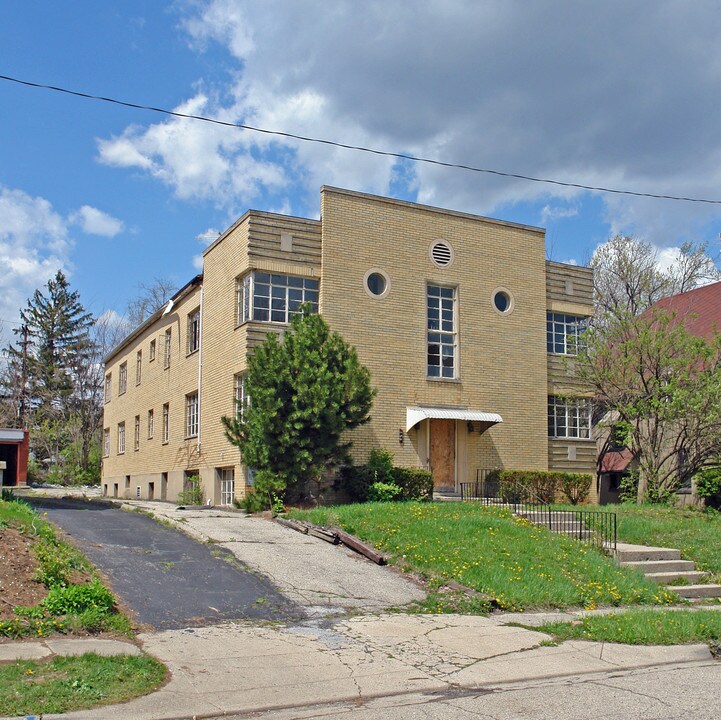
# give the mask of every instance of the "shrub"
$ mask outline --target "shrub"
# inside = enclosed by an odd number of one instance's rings
[[[705,499],[707,506],[721,509],[721,467],[713,467],[704,469],[695,476],[696,480],[696,491],[699,496]]]
[[[358,502],[365,502],[368,498],[368,494],[371,481],[371,475],[367,465],[362,465],[358,466],[350,464],[341,467],[338,474],[335,485],[336,489],[347,492],[351,500]]]
[[[381,502],[390,502],[399,498],[402,491],[400,487],[394,483],[376,482],[370,486],[367,500]]]
[[[427,470],[418,468],[410,468],[394,467],[393,472],[394,482],[401,490],[401,499],[406,500],[413,500],[428,501],[432,500],[433,494],[433,478],[431,472]]]
[[[561,488],[565,497],[571,505],[575,505],[583,503],[587,498],[590,492],[593,478],[590,474],[568,473],[560,473]]]
[[[95,610],[102,613],[111,613],[115,602],[112,594],[102,584],[96,577],[90,582],[80,585],[72,585],[65,587],[58,586],[51,588],[47,596],[41,604],[46,611],[53,615],[62,615],[71,614],[78,615],[89,610]]]
[[[370,451],[367,467],[372,483],[384,483],[389,484],[394,482],[394,476],[393,455],[387,448],[377,448]]]
[[[252,490],[246,494],[242,501],[242,505],[245,510],[250,513],[257,512],[272,508],[276,498],[279,498],[282,506],[282,499],[286,489],[286,485],[283,479],[276,476],[271,472],[266,470],[260,470],[255,475],[254,485]]]
[[[204,491],[200,476],[196,475],[192,475],[186,479],[186,487],[178,494],[178,505],[202,505],[204,500]]]
[[[560,480],[558,473],[542,471],[501,470],[499,474],[500,489],[501,497],[507,502],[537,502],[554,503]]]

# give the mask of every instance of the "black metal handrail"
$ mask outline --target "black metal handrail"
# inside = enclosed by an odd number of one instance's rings
[[[468,483],[460,483],[461,500],[478,502],[484,505],[509,508],[517,516],[526,518],[535,525],[546,527],[550,530],[589,544],[607,552],[615,552],[617,541],[617,513],[582,509],[564,510],[556,509],[550,504],[538,499],[527,486],[517,483],[503,483],[496,479],[491,478]]]

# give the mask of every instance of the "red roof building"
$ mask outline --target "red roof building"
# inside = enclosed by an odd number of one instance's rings
[[[651,310],[663,310],[683,319],[688,332],[697,337],[703,337],[710,341],[715,334],[721,331],[721,281],[662,299],[652,306]]]

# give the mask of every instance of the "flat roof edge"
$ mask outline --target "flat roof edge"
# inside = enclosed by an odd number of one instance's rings
[[[377,202],[404,207],[407,207],[423,211],[442,214],[462,218],[485,222],[534,232],[545,236],[545,228],[507,221],[476,214],[453,210],[425,204],[402,200],[325,185],[320,188],[321,195],[326,192],[371,200]]]

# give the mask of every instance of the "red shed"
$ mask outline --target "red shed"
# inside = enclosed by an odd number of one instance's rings
[[[0,486],[5,487],[26,487],[29,451],[29,434],[27,430],[4,428],[0,428]]]

